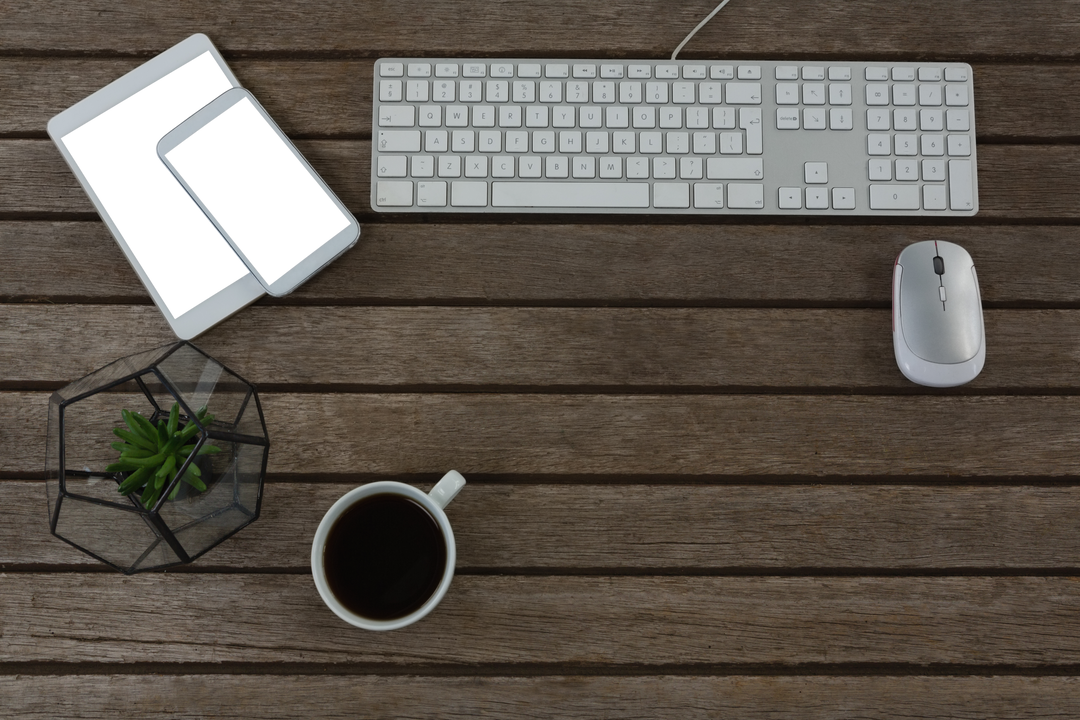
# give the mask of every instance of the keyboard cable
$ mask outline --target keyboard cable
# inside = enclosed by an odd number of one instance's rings
[[[730,0],[723,0],[719,5],[692,30],[683,40],[674,51],[670,59],[674,61],[681,50],[693,36],[713,18]]]

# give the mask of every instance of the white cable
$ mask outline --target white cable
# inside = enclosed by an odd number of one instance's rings
[[[690,39],[718,13],[730,0],[724,0],[689,33],[672,53],[671,60],[675,60],[677,55]]]

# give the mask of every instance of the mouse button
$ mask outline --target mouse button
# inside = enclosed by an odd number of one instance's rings
[[[928,266],[932,262],[932,258],[938,254],[934,241],[921,241],[908,246],[903,249],[897,259],[898,264],[909,267],[914,268],[920,265],[924,265]]]
[[[935,256],[932,260],[935,274],[939,275],[943,275],[945,271],[943,258],[940,256]]]

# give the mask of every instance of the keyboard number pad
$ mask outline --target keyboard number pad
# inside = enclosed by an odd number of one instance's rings
[[[871,210],[894,211],[898,210],[963,211],[974,208],[974,164],[969,160],[974,151],[970,120],[969,70],[965,67],[873,67],[865,68],[865,129],[867,133],[867,178],[870,183],[869,201]]]

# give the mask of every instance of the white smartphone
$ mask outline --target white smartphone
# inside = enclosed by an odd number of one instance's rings
[[[207,36],[195,34],[52,118],[47,125],[49,133],[173,331],[182,339],[191,339],[264,295],[264,289],[211,221],[158,158],[157,145],[161,137],[224,92],[240,85]]]
[[[360,229],[357,221],[246,89],[229,89],[163,137],[156,148],[160,158],[210,219],[270,295],[285,296],[358,241]]]

